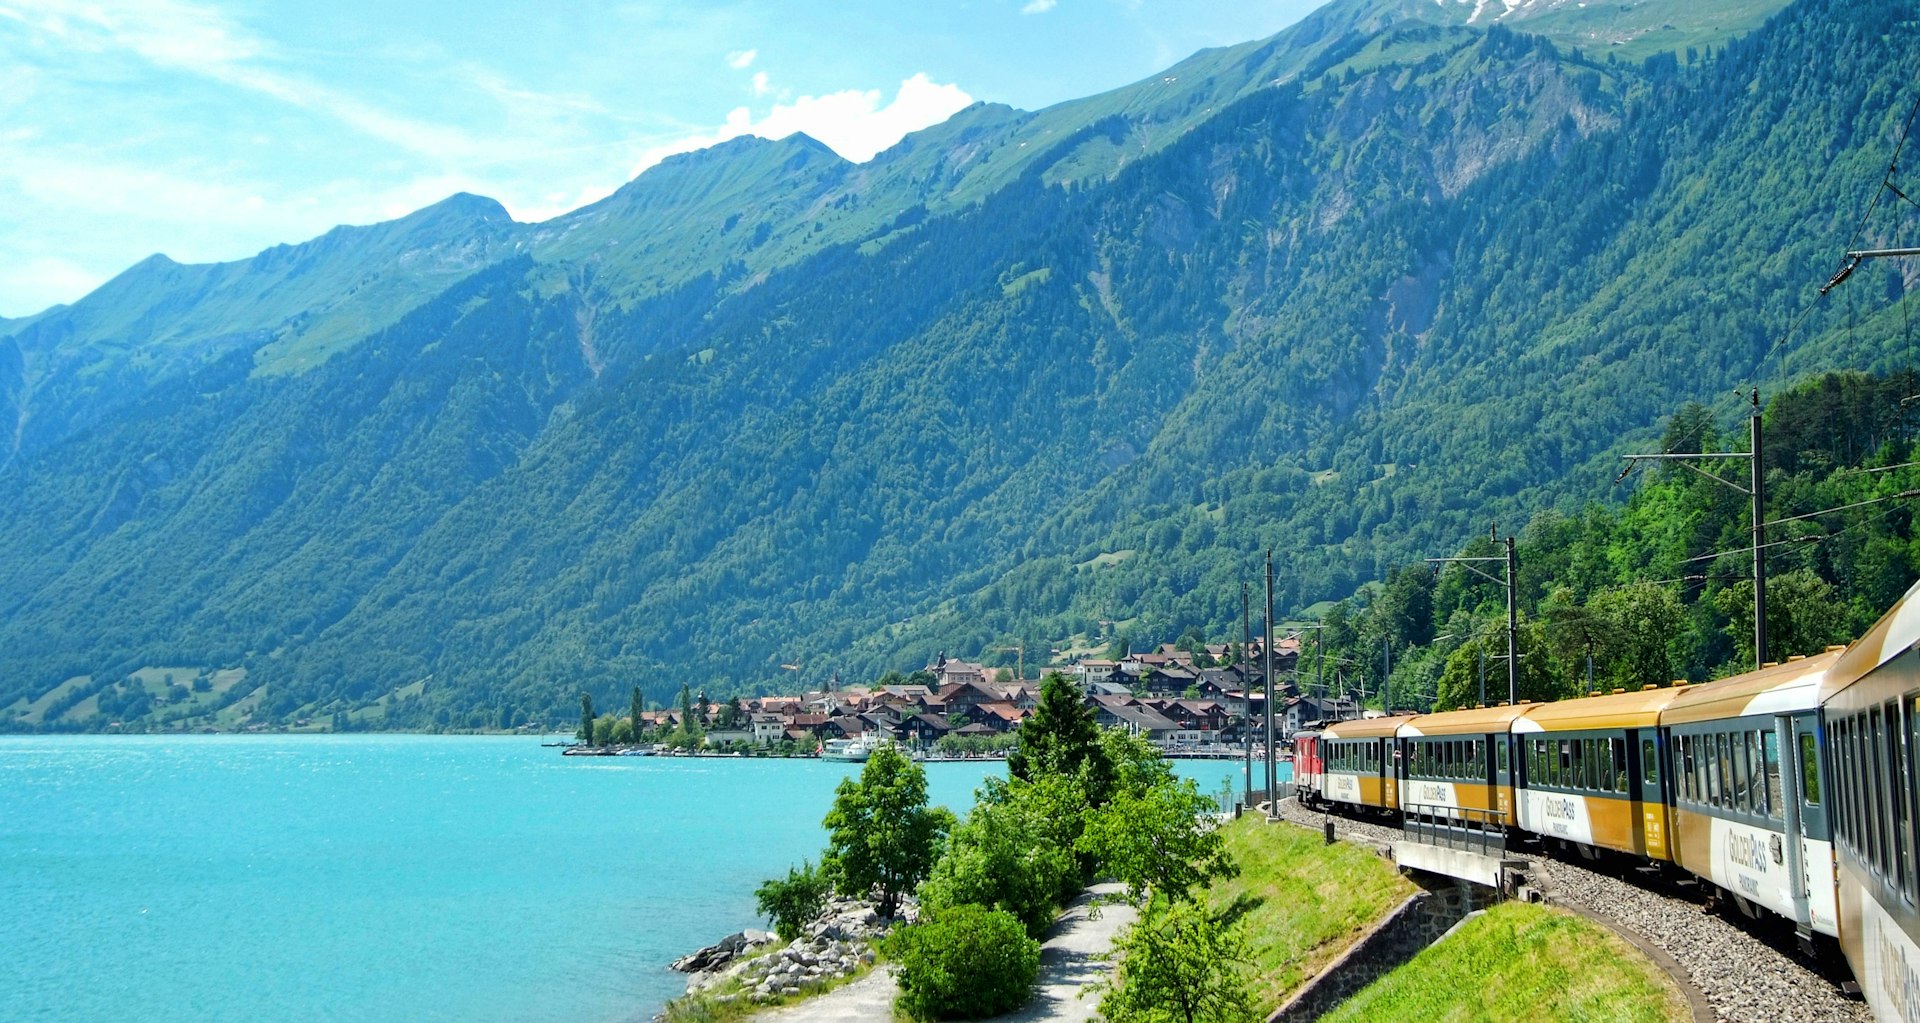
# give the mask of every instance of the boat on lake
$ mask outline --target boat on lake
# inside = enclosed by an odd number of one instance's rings
[[[885,741],[868,734],[852,739],[832,739],[824,741],[819,748],[819,757],[825,760],[845,762],[865,762],[875,749]]]

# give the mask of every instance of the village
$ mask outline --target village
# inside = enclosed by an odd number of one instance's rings
[[[675,747],[681,752],[808,755],[856,744],[866,746],[883,740],[931,756],[990,756],[1002,754],[1039,700],[1041,680],[1019,677],[1014,669],[949,658],[944,653],[908,676],[892,671],[874,684],[842,684],[837,674],[823,688],[796,694],[737,697],[715,704],[703,694],[686,694],[681,707],[642,711],[637,735],[626,719],[600,718],[592,739],[568,750],[578,753]],[[1245,658],[1225,643],[1182,649],[1170,644],[1117,659],[1086,658],[1036,671],[1041,676],[1057,672],[1077,684],[1100,724],[1143,737],[1171,755],[1240,755],[1251,722],[1256,743],[1265,740],[1266,690],[1260,671],[1266,656],[1256,640]],[[1301,648],[1298,636],[1274,641],[1274,736],[1283,742],[1303,727],[1359,716],[1361,707],[1349,696],[1320,696],[1298,670]]]

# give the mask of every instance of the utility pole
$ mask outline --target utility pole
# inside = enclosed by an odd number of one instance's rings
[[[1242,731],[1243,735],[1245,798],[1246,805],[1252,804],[1252,783],[1251,760],[1252,746],[1251,681],[1248,674],[1251,667],[1250,612],[1250,596],[1248,584],[1243,580],[1242,587],[1243,629],[1243,639],[1240,659],[1243,699]]]
[[[1519,649],[1517,627],[1517,559],[1515,538],[1511,534],[1504,539],[1507,600],[1507,614],[1509,689],[1509,706],[1518,706],[1517,695],[1518,667],[1517,653]],[[1497,522],[1490,531],[1497,535]]]
[[[1517,593],[1515,581],[1517,577],[1517,557],[1514,537],[1508,536],[1502,542],[1495,523],[1490,529],[1490,539],[1505,546],[1503,554],[1498,556],[1440,558],[1423,559],[1430,564],[1439,565],[1456,564],[1492,582],[1505,585],[1507,600],[1507,655],[1509,682],[1509,706],[1517,705],[1518,662]],[[1506,575],[1503,579],[1477,567],[1477,563],[1489,563],[1498,562],[1504,565]]]
[[[1266,554],[1265,576],[1266,588],[1266,616],[1264,625],[1263,648],[1264,663],[1263,674],[1265,705],[1265,776],[1270,820],[1277,819],[1275,736],[1273,716],[1274,691],[1273,684],[1273,571],[1272,550],[1268,548]]]
[[[1391,648],[1391,637],[1383,637],[1383,685],[1382,689],[1383,697],[1383,715],[1391,717],[1392,713],[1390,701]]]
[[[1696,473],[1748,496],[1751,503],[1751,538],[1755,659],[1756,670],[1767,663],[1764,533],[1764,465],[1761,410],[1759,393],[1757,387],[1751,392],[1750,431],[1750,452],[1711,452],[1636,454],[1625,455],[1628,464],[1615,482],[1622,480],[1642,461],[1663,460],[1675,461]],[[1749,463],[1749,484],[1744,486],[1710,472],[1693,463],[1697,460],[1745,458]],[[1823,294],[1846,276],[1857,263],[1857,259],[1822,290]],[[1849,253],[1849,257],[1879,255],[1883,252]],[[1886,250],[1890,253],[1904,250]]]

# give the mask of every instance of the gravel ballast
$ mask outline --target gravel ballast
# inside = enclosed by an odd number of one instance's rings
[[[1706,997],[1718,1020],[1734,1023],[1873,1023],[1865,1003],[1847,996],[1799,956],[1768,943],[1750,931],[1703,909],[1698,903],[1666,895],[1570,862],[1532,854],[1531,884],[1545,892],[1550,901],[1579,906],[1609,918],[1669,954]],[[1385,847],[1402,838],[1398,829],[1336,815],[1333,819],[1339,837]],[[1288,799],[1281,804],[1280,817],[1318,830],[1326,817]]]

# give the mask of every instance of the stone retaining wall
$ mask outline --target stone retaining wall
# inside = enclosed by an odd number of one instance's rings
[[[1425,889],[1413,895],[1359,938],[1347,951],[1328,965],[1268,1018],[1267,1023],[1310,1023],[1438,940],[1467,916],[1497,901],[1498,894],[1471,884],[1437,876],[1416,874],[1412,878]]]

